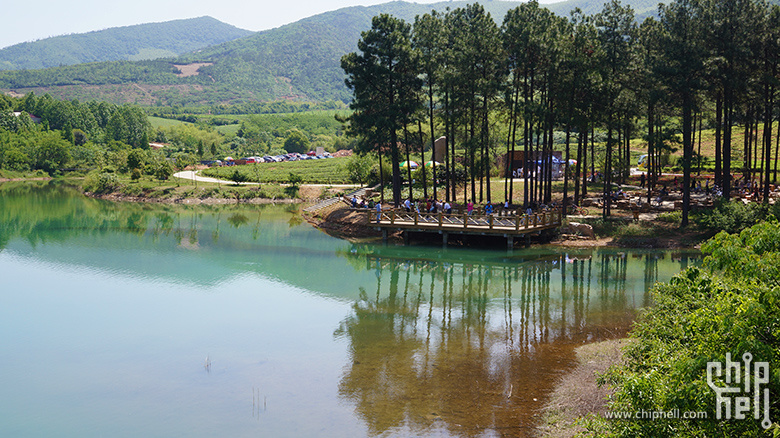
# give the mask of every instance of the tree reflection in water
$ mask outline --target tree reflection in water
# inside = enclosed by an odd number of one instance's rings
[[[366,422],[370,435],[389,434],[411,435],[440,434],[459,436],[498,435],[503,436],[532,435],[536,417],[558,377],[574,364],[574,346],[625,335],[634,316],[634,309],[650,304],[648,290],[658,279],[658,253],[633,255],[593,250],[574,256],[555,254],[520,263],[474,264],[403,260],[358,255],[354,250],[347,256],[376,272],[376,290],[360,289],[360,298],[334,335],[349,340],[351,358],[339,385],[340,396],[355,404],[357,414]]]

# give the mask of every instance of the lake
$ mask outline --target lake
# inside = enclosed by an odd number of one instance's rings
[[[573,366],[576,345],[624,336],[640,307],[651,305],[648,289],[697,261],[697,253],[600,249],[531,248],[513,251],[352,243],[322,233],[301,219],[298,205],[180,206],[108,202],[83,197],[61,183],[0,183],[0,324],[2,365],[0,375],[0,436],[17,437],[196,437],[525,436],[532,433],[541,408],[558,378]]]

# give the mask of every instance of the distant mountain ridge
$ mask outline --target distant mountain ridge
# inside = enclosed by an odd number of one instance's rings
[[[166,57],[171,58],[189,52],[251,35],[253,32],[238,28],[210,17],[202,17],[113,28],[85,33],[60,36],[13,45],[0,50],[0,70],[37,69],[94,62],[127,60],[136,61]]]
[[[22,94],[33,90],[38,94],[46,92],[61,98],[97,99],[153,105],[217,104],[286,99],[316,101],[339,100],[347,102],[351,97],[344,84],[344,74],[340,67],[340,58],[346,53],[356,50],[360,34],[371,27],[371,18],[381,13],[388,13],[412,23],[416,15],[462,7],[475,2],[451,1],[429,4],[420,4],[395,1],[373,6],[354,6],[320,14],[283,26],[187,53],[174,60],[89,64],[26,72],[0,72],[0,89],[9,89]],[[561,3],[541,5],[562,16],[568,16],[572,9],[579,8],[588,15],[598,13],[609,0],[569,0]],[[524,3],[515,1],[486,1],[480,2],[499,24],[507,11]],[[629,0],[622,3],[634,7],[638,21],[657,11],[657,0]],[[199,68],[200,75],[186,77],[176,76],[173,64],[192,63],[210,63]]]

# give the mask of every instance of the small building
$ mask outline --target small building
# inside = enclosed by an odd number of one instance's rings
[[[524,174],[526,164],[525,151],[520,150],[513,153],[506,153],[498,157],[497,162],[498,167],[503,172],[506,168],[507,159],[511,159],[510,167],[512,174],[517,177]],[[527,162],[529,163],[530,171],[533,172],[540,170],[546,158],[550,158],[549,154],[545,156],[542,151],[530,151]],[[552,178],[555,179],[561,177],[565,164],[563,160],[561,151],[552,151],[552,155],[550,160],[552,165]]]

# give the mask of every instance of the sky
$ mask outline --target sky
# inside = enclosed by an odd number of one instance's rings
[[[390,0],[186,0],[41,0],[29,3],[17,0],[3,1],[3,24],[0,28],[0,48],[23,42],[32,41],[66,34],[81,33],[114,27],[198,17],[207,15],[240,28],[257,31],[275,28],[320,13],[351,6],[366,6],[385,3]],[[442,0],[414,0],[419,4],[435,3]],[[561,0],[541,0],[540,3],[553,3]]]

